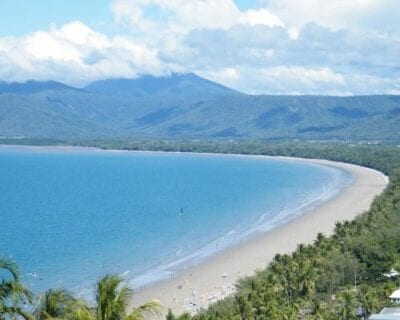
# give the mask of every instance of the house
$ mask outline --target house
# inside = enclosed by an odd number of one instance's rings
[[[382,275],[388,278],[395,278],[399,276],[400,274],[400,273],[393,268],[387,273],[385,273]]]
[[[385,308],[378,314],[374,314],[369,317],[369,320],[400,320],[400,308]]]
[[[389,298],[390,298],[391,303],[398,304],[400,304],[400,289],[395,290],[392,294],[391,294]]]

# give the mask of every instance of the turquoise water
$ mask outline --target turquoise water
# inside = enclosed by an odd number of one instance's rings
[[[61,150],[4,147],[0,149],[0,253],[13,257],[21,266],[25,281],[36,292],[50,287],[63,286],[75,291],[84,292],[104,273],[121,273],[136,287],[171,276],[185,266],[195,263],[226,247],[292,219],[309,207],[314,206],[331,197],[351,181],[350,173],[324,166],[247,157],[152,153],[109,152],[92,150]]]

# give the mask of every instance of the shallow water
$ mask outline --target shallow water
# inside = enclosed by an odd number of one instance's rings
[[[88,150],[61,150],[1,147],[0,152],[0,253],[14,258],[21,266],[25,281],[35,291],[41,291],[49,287],[63,286],[75,291],[85,292],[104,273],[121,273],[137,287],[170,275],[181,265],[193,263],[259,232],[267,230],[288,220],[333,196],[352,180],[349,173],[326,166],[247,157],[152,153],[113,152]]]

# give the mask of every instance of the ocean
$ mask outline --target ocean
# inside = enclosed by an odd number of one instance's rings
[[[37,293],[52,287],[64,287],[82,295],[88,294],[99,277],[108,273],[116,273],[124,276],[131,285],[136,288],[173,276],[184,268],[208,258],[218,252],[286,222],[329,199],[351,183],[352,177],[350,173],[332,167],[299,162],[243,156],[183,154],[171,153],[102,151],[93,149],[60,148],[0,147],[0,254],[13,258],[20,265],[24,283]]]

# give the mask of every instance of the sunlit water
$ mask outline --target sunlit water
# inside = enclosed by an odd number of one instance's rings
[[[181,154],[119,152],[75,149],[64,150],[0,147],[0,253],[15,258],[21,267],[24,281],[35,291],[61,286],[83,293],[102,275],[109,273],[122,274],[136,287],[171,276],[181,268],[206,258],[218,251],[285,222],[335,195],[353,179],[349,173],[325,166],[248,157]]]

